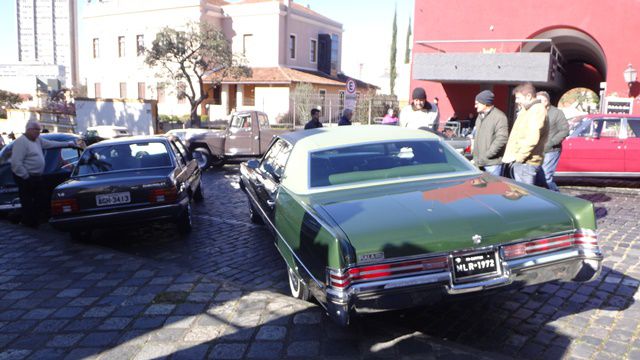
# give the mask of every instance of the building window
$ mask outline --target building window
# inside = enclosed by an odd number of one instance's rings
[[[93,48],[93,58],[98,58],[99,56],[99,40],[98,38],[94,38],[92,42]]]
[[[146,86],[144,82],[138,82],[138,99],[145,99],[146,95]]]
[[[122,82],[119,84],[120,92],[120,98],[124,99],[127,98],[127,86],[126,82]]]
[[[313,39],[311,39],[310,42],[310,62],[312,63],[316,63],[317,61],[317,40]]]
[[[292,34],[289,37],[289,51],[290,59],[295,59],[296,57],[296,36]]]
[[[338,54],[339,44],[339,39],[338,35],[332,33],[331,38],[331,70],[333,71],[337,71],[338,62],[338,58],[339,52]]]
[[[94,86],[94,97],[97,98],[101,98],[101,84],[99,83],[95,83]]]
[[[137,56],[143,56],[145,51],[144,39],[144,35],[137,35],[136,38],[137,52]]]
[[[178,104],[184,104],[187,102],[186,91],[186,83],[182,82],[179,82],[177,86],[177,92]]]
[[[250,49],[252,48],[252,44],[253,36],[252,34],[244,34],[243,37],[243,45],[242,54],[245,56],[250,53]]]
[[[244,85],[243,90],[243,100],[242,102],[244,106],[255,106],[255,85]]]
[[[120,57],[124,57],[125,55],[125,37],[123,36],[119,36],[118,39],[118,56]]]
[[[165,101],[165,88],[162,86],[157,86],[156,93],[157,91],[157,102],[160,103],[164,103]]]

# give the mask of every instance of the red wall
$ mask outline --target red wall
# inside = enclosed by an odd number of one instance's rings
[[[636,14],[640,13],[640,1],[632,0],[618,0],[605,2],[600,0],[530,1],[488,0],[479,1],[473,0],[443,1],[415,0],[414,41],[431,40],[515,39],[531,38],[544,31],[555,28],[572,28],[590,35],[603,49],[606,59],[606,68],[607,95],[628,96],[628,86],[624,81],[623,73],[630,62],[640,73],[640,46],[637,46],[637,38],[640,33],[640,28]],[[411,80],[411,89],[417,86],[425,86],[430,100],[435,96],[440,98],[441,118],[447,119],[453,112],[453,107],[446,99],[456,99],[455,111],[469,103],[473,106],[473,98],[471,94],[479,90],[478,86],[464,85],[443,85],[433,82]],[[509,44],[501,44],[503,52],[515,51],[519,45],[515,43]],[[414,53],[433,52],[427,48],[415,43],[413,49]],[[640,86],[635,84],[631,95],[636,95]],[[640,106],[638,99],[636,99],[636,107]],[[449,46],[449,51],[456,51]],[[466,117],[464,112],[459,115]],[[502,109],[506,112],[505,105]]]

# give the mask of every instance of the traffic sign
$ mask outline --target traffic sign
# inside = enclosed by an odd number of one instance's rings
[[[352,79],[348,79],[346,83],[346,90],[347,94],[355,94],[356,92],[356,84],[354,80]]]

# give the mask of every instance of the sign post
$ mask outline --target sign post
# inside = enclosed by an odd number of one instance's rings
[[[355,81],[352,79],[348,79],[346,83],[345,100],[345,108],[347,108],[355,111],[356,105],[356,89],[357,89]]]

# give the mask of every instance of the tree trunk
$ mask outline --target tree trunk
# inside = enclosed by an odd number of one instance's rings
[[[201,126],[200,116],[197,113],[197,106],[193,106],[191,110],[190,117],[191,127],[194,128],[200,128]]]

